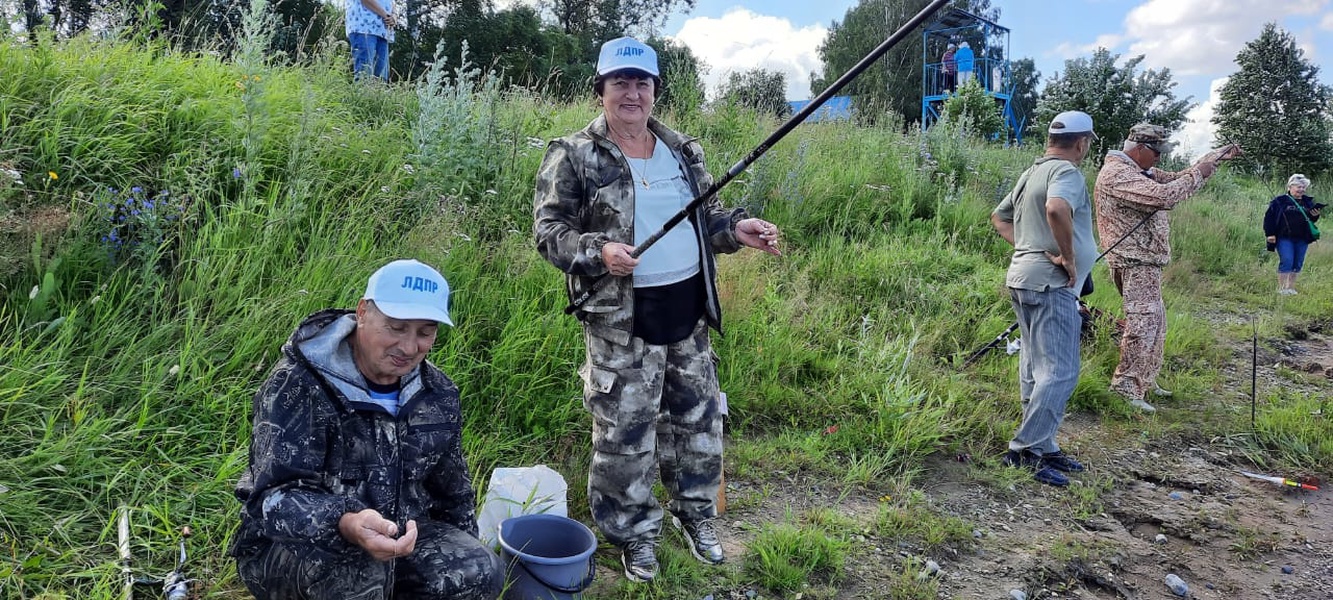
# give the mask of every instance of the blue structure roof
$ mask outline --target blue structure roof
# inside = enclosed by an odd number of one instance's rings
[[[850,96],[834,96],[829,99],[804,121],[808,123],[829,121],[850,120],[852,116],[852,101]],[[798,113],[809,105],[811,100],[788,101],[793,114]]]

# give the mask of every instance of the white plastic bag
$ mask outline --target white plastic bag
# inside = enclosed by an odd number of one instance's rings
[[[511,517],[528,514],[551,514],[561,516],[568,516],[566,482],[560,474],[544,465],[539,465],[532,467],[508,468],[504,467],[496,468],[492,473],[482,505],[478,512],[479,540],[494,549],[498,549],[498,529],[501,522]]]

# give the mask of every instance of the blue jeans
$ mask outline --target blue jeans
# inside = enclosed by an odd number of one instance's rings
[[[1276,250],[1279,257],[1278,270],[1279,274],[1294,273],[1300,273],[1302,269],[1309,243],[1304,241],[1289,238],[1277,237]]]
[[[1076,386],[1080,370],[1079,344],[1081,325],[1075,289],[1061,287],[1042,292],[1010,288],[1011,301],[1018,319],[1022,339],[1019,364],[1020,396],[1022,407],[1022,421],[1009,444],[1009,449],[1016,451],[1029,450],[1040,455],[1061,451],[1055,437],[1064,415],[1066,405]]]
[[[359,80],[363,72],[368,72],[372,75],[385,81],[389,80],[389,46],[386,38],[364,33],[352,33],[348,35],[352,54],[355,77]]]

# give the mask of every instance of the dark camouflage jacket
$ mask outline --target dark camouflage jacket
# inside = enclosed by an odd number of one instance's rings
[[[264,540],[313,542],[331,547],[346,543],[338,532],[337,523],[342,514],[372,508],[402,526],[410,519],[446,522],[476,536],[475,498],[461,446],[461,420],[458,388],[440,371],[427,361],[402,380],[402,396],[407,399],[396,418],[368,401],[364,380],[355,366],[346,338],[356,329],[352,311],[330,309],[306,317],[282,348],[282,357],[253,399],[253,427],[249,466],[236,487],[236,497],[244,503],[236,545],[237,553]]]
[[[550,142],[536,179],[534,203],[536,246],[541,255],[567,275],[567,290],[571,300],[579,297],[601,276],[609,273],[601,258],[601,248],[610,240],[634,246],[634,179],[625,156],[608,137],[605,116],[598,116],[584,130]],[[715,253],[734,253],[742,247],[735,234],[736,223],[747,216],[743,209],[725,209],[714,195],[689,217],[701,248],[712,250],[703,252],[700,262],[707,290],[706,317],[710,326],[721,331],[721,312],[716,283]],[[633,330],[633,286],[631,277],[612,277],[603,288],[582,306],[578,315],[587,327],[620,344],[628,344]],[[695,197],[714,182],[705,165],[703,151],[697,140],[669,129],[654,118],[649,120],[649,129],[669,148],[682,166]]]

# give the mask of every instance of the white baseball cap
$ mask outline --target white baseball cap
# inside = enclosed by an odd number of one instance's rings
[[[660,76],[656,51],[651,47],[631,37],[621,37],[605,42],[601,47],[596,71],[598,76],[603,76],[615,71],[630,69],[641,71],[655,77]]]
[[[377,309],[391,318],[403,320],[429,320],[453,326],[448,312],[449,286],[443,276],[433,268],[416,260],[395,260],[380,268],[370,277],[363,298],[374,302]]]
[[[1093,134],[1095,140],[1097,137],[1094,131],[1092,118],[1086,113],[1079,111],[1068,111],[1057,114],[1048,127],[1048,133],[1053,134],[1082,133],[1088,132]]]

